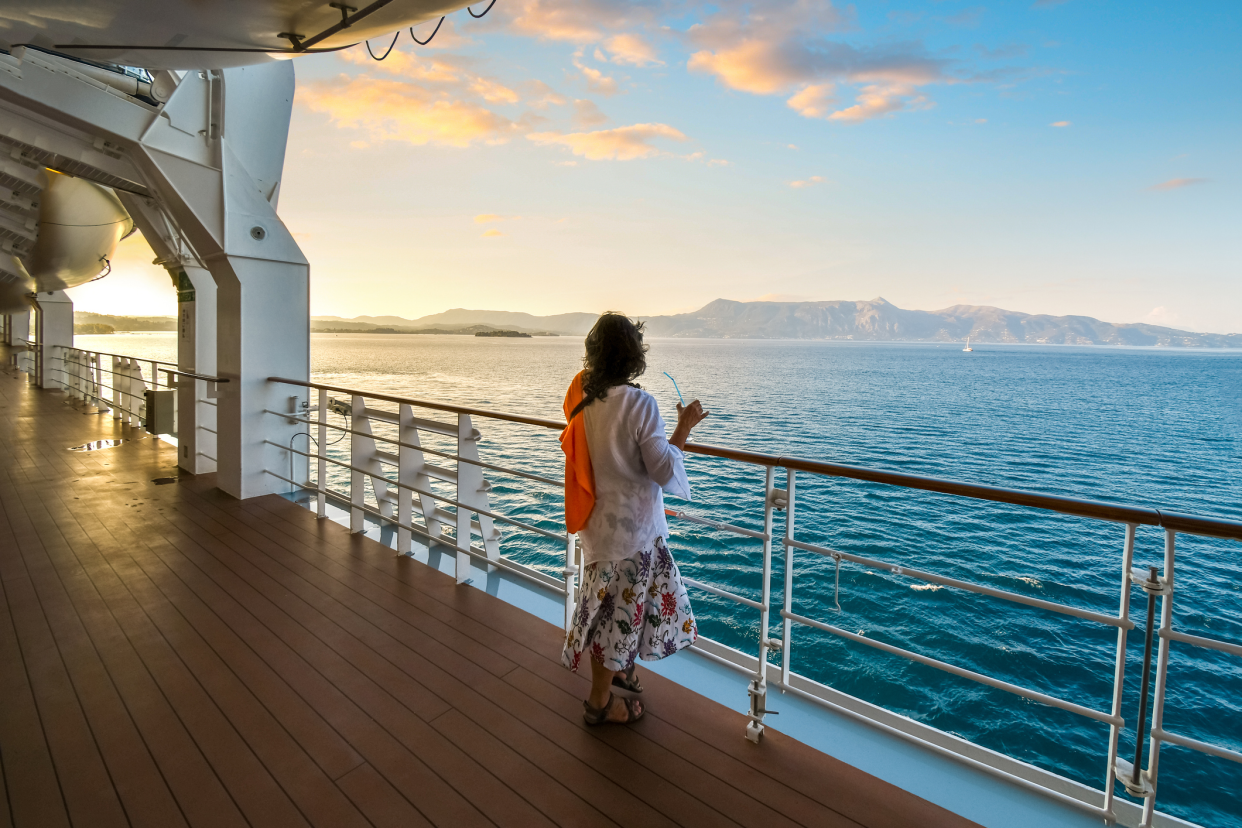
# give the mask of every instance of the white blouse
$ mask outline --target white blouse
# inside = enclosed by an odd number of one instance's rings
[[[595,504],[586,525],[580,532],[585,563],[618,560],[653,549],[656,538],[668,536],[662,491],[686,500],[692,499],[682,451],[668,442],[656,401],[652,395],[640,389],[624,385],[610,388],[605,398],[593,402],[583,410],[595,486]]]

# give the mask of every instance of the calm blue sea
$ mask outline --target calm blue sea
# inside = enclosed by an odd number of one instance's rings
[[[1242,520],[1242,352],[980,345],[964,354],[960,345],[653,339],[644,384],[672,420],[677,395],[662,371],[675,376],[687,399],[698,396],[712,415],[694,435],[699,442]],[[845,551],[1115,615],[1119,601],[1124,527],[959,498],[799,474],[796,537]],[[1107,712],[1110,706],[1116,633],[1110,628],[851,564],[842,564],[837,611],[832,561],[799,551],[794,563],[794,611],[861,634]],[[1099,788],[1103,784],[1108,731],[1106,726],[831,636],[795,627],[792,655],[795,670],[858,697]],[[495,340],[444,336],[314,335],[311,349],[316,378],[338,385],[556,418],[565,386],[581,364],[581,338]],[[1172,650],[1165,724],[1171,730],[1242,751],[1242,659],[1177,644]],[[1242,543],[1179,536],[1175,624],[1184,631],[1242,643]],[[1242,823],[1242,767],[1167,745],[1160,761],[1160,808],[1210,827]],[[758,599],[761,558],[759,542],[679,522],[669,544],[685,574]],[[688,465],[696,502],[671,506],[761,530],[763,470],[695,456]],[[559,477],[562,461],[554,432],[478,420],[484,460]],[[556,490],[492,474],[494,509],[557,530],[562,502]],[[753,652],[758,632],[757,613],[699,593],[694,602],[702,634]],[[1134,591],[1124,717],[1136,720],[1146,597]],[[551,542],[507,528],[501,549],[523,562],[558,570],[561,551]],[[172,345],[171,335],[79,337],[88,346],[154,357]],[[1163,538],[1157,530],[1139,530],[1136,565],[1160,564]],[[778,554],[773,584],[778,601],[784,572]],[[1122,736],[1122,755],[1133,755],[1133,729]]]

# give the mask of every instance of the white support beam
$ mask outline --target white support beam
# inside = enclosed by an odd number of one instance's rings
[[[73,348],[73,302],[64,291],[37,293],[34,298],[36,327],[35,384],[41,388],[62,389],[67,379],[64,362],[66,350]]]

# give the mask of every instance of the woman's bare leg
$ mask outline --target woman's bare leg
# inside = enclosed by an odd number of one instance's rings
[[[623,673],[606,669],[601,663],[591,658],[592,684],[588,702],[593,708],[601,708],[607,704],[611,691],[613,677],[623,675]],[[609,709],[607,719],[616,721],[622,721],[626,719],[625,700],[618,696],[613,699],[612,704]],[[641,712],[641,701],[635,701],[635,714]]]

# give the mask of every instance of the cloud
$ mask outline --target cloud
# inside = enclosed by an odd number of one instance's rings
[[[807,117],[859,121],[905,109],[925,107],[928,99],[916,89],[929,84],[962,82],[966,78],[949,74],[951,61],[933,56],[918,42],[894,42],[875,47],[856,47],[829,37],[853,27],[853,10],[842,12],[825,0],[797,0],[778,14],[763,13],[763,8],[730,6],[689,29],[686,37],[698,50],[692,53],[687,64],[690,70],[710,74],[727,88],[759,95],[790,94],[789,106]],[[830,91],[844,83],[861,85],[856,104],[838,114],[829,112]]]
[[[470,90],[489,103],[507,103],[511,104],[518,103],[520,99],[517,93],[497,82],[476,76],[470,84]]]
[[[363,130],[370,141],[402,141],[417,145],[434,144],[463,147],[478,143],[499,143],[505,141],[517,128],[513,122],[477,104],[458,99],[447,91],[436,91],[414,83],[372,78],[365,75],[353,78],[343,75],[333,81],[313,81],[298,88],[298,101],[314,111],[327,113],[336,126]]]
[[[341,60],[373,69],[415,80],[444,83],[453,83],[460,80],[460,71],[451,61],[450,57],[425,59],[410,53],[394,50],[386,60],[379,62],[372,60],[361,47],[342,51],[338,55]]]
[[[1050,124],[1050,126],[1057,128],[1063,128],[1071,126],[1071,121],[1058,121]]]
[[[656,8],[655,4],[619,2],[612,0],[525,0],[514,10],[511,6],[501,13],[510,16],[510,27],[515,33],[550,40],[567,41],[580,44],[594,43],[603,39],[607,32],[621,30],[652,21]]]
[[[831,83],[825,83],[806,86],[787,100],[787,105],[805,117],[812,118],[825,118],[829,113],[829,109],[836,100],[834,93],[835,85]]]
[[[926,97],[918,93],[912,85],[904,84],[892,84],[886,85],[876,84],[863,87],[857,97],[855,105],[833,113],[827,117],[831,120],[846,122],[860,122],[908,109],[926,108],[931,105]]]
[[[801,189],[810,187],[824,183],[826,179],[821,176],[812,176],[804,180],[797,180],[789,182],[790,188]]]
[[[536,80],[529,80],[519,85],[525,96],[528,105],[537,109],[543,109],[549,106],[561,106],[568,103],[568,99],[558,93],[551,87],[542,81]]]
[[[481,214],[474,216],[473,221],[480,224],[485,223],[490,223],[502,221],[506,217],[496,214]]]
[[[567,147],[576,155],[592,160],[630,160],[650,158],[666,154],[650,142],[659,139],[678,141],[687,141],[687,137],[678,130],[665,124],[649,123],[598,131],[563,134],[551,132],[528,134],[527,138],[541,145],[559,145]]]
[[[1174,178],[1147,188],[1154,191],[1166,191],[1184,188],[1190,186],[1198,185],[1208,183],[1209,179],[1199,178]]]
[[[606,116],[593,101],[582,99],[574,100],[574,114],[573,119],[575,126],[586,128],[602,125],[610,119]]]
[[[641,67],[656,65],[662,66],[665,64],[657,58],[654,48],[639,36],[632,34],[621,34],[612,37],[605,41],[604,46],[611,55],[611,62],[617,64],[623,64]]]
[[[501,237],[505,235],[501,230],[493,228],[486,231],[482,234],[482,237],[487,238]]]
[[[615,79],[604,75],[601,71],[582,63],[579,55],[575,55],[573,63],[581,72],[586,82],[587,88],[596,93],[609,97],[616,94],[619,90],[618,85]]]

